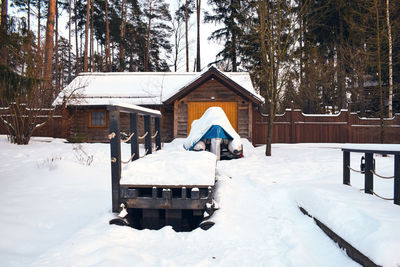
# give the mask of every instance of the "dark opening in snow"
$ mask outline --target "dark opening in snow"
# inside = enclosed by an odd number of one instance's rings
[[[165,209],[128,209],[128,214],[126,218],[125,218],[129,225],[129,226],[139,230],[147,229],[156,230],[160,229],[168,225],[172,226],[175,231],[180,232],[188,232],[198,228],[203,219],[203,210],[187,210]]]

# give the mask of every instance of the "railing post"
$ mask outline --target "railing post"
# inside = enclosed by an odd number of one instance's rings
[[[112,188],[112,212],[119,212],[120,200],[120,189],[121,167],[121,156],[120,133],[120,111],[116,108],[109,108],[110,118],[109,131],[114,137],[110,139],[111,161],[111,166]]]
[[[151,119],[150,115],[145,115],[144,118],[144,132],[148,134],[146,135],[145,140],[145,149],[147,152],[147,154],[152,154],[152,140],[151,123]]]
[[[400,205],[400,155],[395,155],[394,162],[394,204]]]
[[[131,135],[132,133],[134,134],[132,138],[131,139],[131,155],[134,154],[135,154],[133,158],[132,157],[132,161],[139,159],[140,155],[139,156],[139,151],[138,132],[138,126],[137,128],[138,117],[137,113],[130,113],[130,131]]]
[[[155,130],[157,133],[156,137],[155,138],[155,142],[157,149],[155,150],[160,150],[161,148],[161,134],[160,123],[160,119],[159,117],[155,117]]]
[[[343,151],[343,184],[348,185],[350,185],[350,168],[349,170],[350,162],[350,152],[348,151]]]
[[[372,194],[373,194],[373,173],[371,172],[373,169],[373,153],[365,153],[365,193]]]

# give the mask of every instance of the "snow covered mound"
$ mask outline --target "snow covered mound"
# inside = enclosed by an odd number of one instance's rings
[[[247,157],[251,156],[256,153],[256,149],[255,148],[249,140],[245,138],[241,138],[241,140],[243,147],[243,156]]]
[[[120,183],[123,185],[148,185],[185,186],[189,185],[204,186],[213,186],[215,181],[216,156],[208,151],[197,152],[182,150],[175,150],[165,151],[161,150],[146,156],[129,164],[122,171],[122,177]]]
[[[199,142],[212,126],[219,126],[223,128],[228,135],[233,139],[231,143],[236,149],[241,150],[241,141],[240,137],[233,128],[230,123],[225,113],[222,108],[218,107],[209,107],[205,112],[200,119],[192,121],[191,130],[189,135],[186,139],[184,143],[184,148],[188,150],[192,150],[195,145]]]
[[[305,187],[300,187],[293,194],[300,206],[304,208],[312,215],[318,219],[356,248],[362,253],[367,256],[377,264],[384,266],[399,266],[400,260],[399,252],[400,248],[398,222],[400,221],[400,207],[387,202],[377,200],[375,196],[362,193],[356,188],[338,184],[336,185],[314,185],[312,189]]]

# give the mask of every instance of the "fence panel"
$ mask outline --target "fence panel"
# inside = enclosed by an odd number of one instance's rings
[[[380,143],[381,126],[379,118],[359,118],[358,115],[347,110],[343,110],[338,114],[333,115],[317,114],[303,114],[300,110],[296,110],[287,109],[284,114],[277,115],[273,124],[273,143],[368,143]],[[268,132],[268,116],[262,114],[257,110],[253,110],[253,144],[265,144]],[[400,114],[396,114],[393,118],[384,120],[384,143],[400,143]]]

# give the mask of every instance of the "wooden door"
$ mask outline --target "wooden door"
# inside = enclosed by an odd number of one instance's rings
[[[209,107],[218,106],[216,107],[221,107],[224,111],[232,126],[235,131],[237,131],[237,103],[235,102],[217,102],[213,101],[211,102],[188,102],[188,134],[190,133],[191,125],[193,121],[194,120],[199,119]]]

